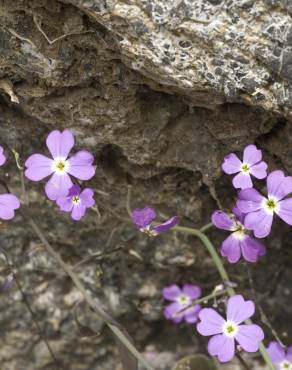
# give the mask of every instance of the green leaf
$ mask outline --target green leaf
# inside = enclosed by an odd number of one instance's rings
[[[172,370],[217,370],[217,368],[214,362],[210,359],[204,355],[199,354],[197,355],[188,356],[182,359],[174,366]]]

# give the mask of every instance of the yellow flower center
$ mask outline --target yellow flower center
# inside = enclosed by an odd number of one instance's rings
[[[222,329],[224,334],[228,337],[234,337],[238,331],[238,326],[232,321],[226,321],[224,324]]]
[[[189,305],[191,302],[190,298],[186,295],[181,295],[177,298],[177,302],[183,305]]]
[[[243,163],[245,164],[242,164],[241,169],[243,173],[249,173],[250,169],[250,167],[247,163]]]
[[[280,362],[280,369],[283,370],[292,370],[292,363],[288,361],[284,360],[281,364]]]
[[[67,160],[63,158],[56,158],[53,163],[53,171],[58,174],[61,175],[67,172],[68,172],[69,166],[69,164]]]
[[[277,199],[273,197],[269,197],[269,198],[264,200],[264,202],[263,206],[266,211],[270,214],[272,214],[277,211],[279,207]]]
[[[72,197],[72,202],[74,205],[78,205],[80,203],[80,199],[79,196],[76,195]]]
[[[236,225],[236,229],[233,235],[238,239],[242,240],[245,236],[246,231],[243,225],[239,222],[237,222]]]
[[[56,164],[56,168],[60,170],[61,172],[65,167],[65,163],[61,161],[60,161]]]
[[[155,236],[158,234],[149,228],[151,227],[149,225],[148,227],[142,228],[140,230],[141,232],[148,236]]]

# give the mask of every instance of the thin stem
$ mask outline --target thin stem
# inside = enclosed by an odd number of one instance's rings
[[[29,218],[29,223],[32,228],[40,240],[44,245],[49,254],[52,256],[59,265],[67,274],[71,279],[76,287],[82,294],[84,299],[87,303],[92,309],[105,323],[109,328],[117,337],[123,344],[141,363],[148,370],[155,370],[144,358],[137,350],[127,337],[123,334],[121,330],[117,325],[117,323],[113,323],[112,319],[101,307],[97,306],[93,299],[88,293],[77,275],[73,271],[69,265],[65,263],[58,253],[56,253],[47,240],[39,227],[33,219]]]
[[[188,234],[193,235],[199,238],[207,249],[211,256],[221,277],[223,281],[226,285],[226,291],[230,297],[236,294],[234,289],[228,285],[230,281],[229,277],[219,256],[215,248],[207,236],[199,230],[187,227],[177,226],[173,230]],[[274,364],[272,362],[269,356],[263,343],[261,342],[259,346],[259,350],[263,358],[268,366],[270,370],[275,370]],[[247,320],[246,323],[252,323],[252,320]]]
[[[93,259],[102,259],[106,257],[123,249],[122,247],[118,247],[106,253],[104,253],[98,252],[91,255],[87,257],[86,257],[82,260],[75,264],[72,268],[74,270],[78,268],[82,265],[89,262]]]
[[[228,286],[230,281],[227,273],[222,263],[220,258],[208,237],[203,233],[199,230],[191,228],[179,226],[176,226],[173,230],[193,235],[199,238],[205,246],[210,254],[224,283],[226,285],[226,289],[229,295],[230,296],[234,295],[235,291],[232,287]]]
[[[179,314],[198,304],[203,303],[210,300],[222,295],[226,294],[226,290],[216,291],[215,289],[213,292],[208,295],[205,296],[201,298],[195,300],[189,305],[180,310],[177,314]]]
[[[248,275],[249,283],[251,290],[254,296],[254,298],[257,304],[257,306],[259,310],[261,318],[261,321],[268,326],[272,334],[278,343],[283,347],[285,347],[285,345],[284,345],[276,331],[271,324],[261,305],[258,301],[257,299],[257,295],[254,287],[251,270],[250,269],[247,263],[245,263]]]
[[[209,223],[205,225],[201,228],[200,229],[201,232],[203,233],[207,231],[208,230],[213,227],[213,224],[211,223]]]
[[[127,192],[126,205],[126,209],[129,216],[131,218],[132,215],[131,204],[132,187],[131,185],[130,185],[128,185],[127,188]]]
[[[38,237],[45,247],[48,253],[52,256],[62,269],[69,276],[76,287],[82,294],[84,299],[87,303],[92,309],[105,323],[121,342],[144,367],[148,370],[155,370],[144,358],[138,351],[135,347],[127,337],[118,326],[118,324],[113,322],[112,318],[100,307],[96,305],[94,301],[88,293],[78,277],[74,272],[72,268],[64,262],[57,252],[56,253],[50,244],[45,237],[42,231],[37,224],[32,218],[29,218],[28,222]],[[21,180],[21,186],[25,204],[28,204],[29,202],[26,191],[23,173],[19,164],[19,158],[16,151],[14,151],[15,158],[17,165],[20,170]]]

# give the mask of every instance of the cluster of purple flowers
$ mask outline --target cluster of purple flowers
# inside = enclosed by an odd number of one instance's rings
[[[233,153],[226,156],[222,168],[225,173],[237,175],[233,178],[233,186],[240,190],[236,204],[231,214],[218,210],[212,214],[212,223],[218,228],[232,232],[221,245],[221,255],[227,258],[229,262],[234,263],[238,262],[242,256],[247,262],[256,262],[258,258],[266,254],[266,248],[257,238],[263,238],[270,234],[274,213],[291,226],[292,224],[292,198],[286,198],[292,191],[292,177],[286,176],[279,170],[267,173],[268,166],[262,159],[262,152],[253,145],[249,145],[244,149],[243,162]],[[180,289],[178,285],[174,284],[164,288],[162,292],[164,299],[172,302],[163,309],[165,318],[177,324],[183,321],[191,325],[197,323],[197,331],[202,335],[211,337],[208,344],[208,351],[211,356],[216,356],[220,362],[228,362],[234,357],[237,348],[248,352],[258,352],[260,343],[264,338],[264,333],[260,326],[253,324],[243,324],[255,313],[255,304],[251,301],[245,301],[241,294],[228,298],[225,318],[212,308],[203,308],[195,302],[201,295],[200,287],[190,284],[183,285]],[[132,220],[139,230],[147,235],[154,236],[173,228],[178,222],[177,216],[172,217],[163,223],[152,226],[153,221],[156,217],[156,211],[151,207],[146,207],[142,209],[135,209],[132,213]],[[276,366],[277,370],[292,370],[292,348],[290,347],[287,352],[276,342],[272,342],[268,348],[268,353]],[[266,197],[253,188],[252,176],[260,180],[266,179],[267,191]],[[252,230],[254,237],[250,235]]]
[[[95,174],[96,168],[93,164],[94,158],[92,154],[86,150],[82,150],[69,157],[69,154],[75,143],[74,136],[70,130],[66,129],[62,132],[56,130],[52,131],[48,136],[46,140],[46,144],[52,157],[50,158],[41,154],[33,154],[26,160],[25,164],[26,168],[25,172],[25,176],[32,181],[38,181],[51,176],[45,186],[45,190],[47,197],[51,200],[55,201],[61,211],[66,212],[70,212],[72,219],[79,220],[84,216],[86,209],[94,206],[95,202],[93,198],[95,192],[90,188],[86,188],[82,190],[79,185],[73,183],[70,176],[83,181],[91,179]]]
[[[285,222],[292,226],[292,198],[286,198],[292,191],[292,177],[284,175],[283,171],[277,170],[267,174],[267,165],[262,159],[262,152],[253,145],[248,145],[244,150],[242,162],[233,152],[226,156],[222,165],[223,171],[228,174],[236,174],[232,181],[235,188],[240,189],[237,202],[231,214],[218,210],[212,214],[212,223],[218,228],[232,232],[221,245],[221,255],[227,258],[230,263],[237,263],[242,256],[246,261],[255,262],[267,252],[264,245],[250,235],[250,230],[258,238],[264,238],[270,234],[274,214],[276,214]],[[241,295],[234,295],[227,300],[225,318],[212,308],[203,308],[195,302],[202,294],[200,286],[185,283],[181,288],[176,283],[164,288],[162,292],[164,298],[171,302],[164,309],[165,318],[177,324],[183,322],[190,324],[196,324],[197,331],[202,335],[211,337],[208,343],[208,351],[210,355],[217,357],[220,362],[229,362],[234,356],[237,348],[249,352],[255,352],[259,350],[260,343],[264,338],[264,331],[257,324],[243,324],[255,313],[255,304],[251,301],[245,301]],[[86,150],[81,150],[69,157],[69,154],[75,143],[74,136],[70,130],[65,129],[62,133],[57,130],[53,131],[48,135],[46,143],[52,158],[39,154],[33,154],[25,162],[25,176],[32,181],[39,181],[51,176],[45,186],[45,191],[48,198],[55,201],[61,211],[71,213],[72,219],[79,220],[85,215],[86,209],[95,205],[93,188],[82,188],[77,184],[72,182],[71,176],[82,181],[89,180],[95,175],[94,156]],[[135,209],[132,213],[132,221],[140,231],[152,237],[167,231],[176,226],[178,222],[178,217],[174,216],[162,223],[153,225],[156,215],[154,208],[148,206],[142,209]],[[292,346],[285,350],[278,342],[271,342],[267,350],[277,370],[292,370]],[[8,220],[14,218],[15,210],[20,207],[20,200],[13,194],[0,194],[0,219]],[[254,188],[251,175],[259,180],[266,179],[267,191],[266,197]],[[0,167],[7,161],[3,149],[0,145]]]
[[[283,171],[277,170],[267,174],[267,165],[262,159],[262,152],[253,145],[249,145],[244,149],[243,162],[233,153],[226,156],[222,165],[223,171],[227,174],[237,174],[233,179],[233,187],[241,189],[238,195],[238,199],[231,215],[219,210],[215,211],[212,216],[212,223],[218,228],[231,231],[231,235],[221,244],[221,255],[227,258],[229,262],[234,263],[238,262],[241,256],[248,262],[255,262],[267,252],[264,245],[250,235],[251,230],[256,238],[264,238],[270,234],[274,214],[277,214],[283,221],[292,226],[292,198],[286,198],[292,191],[292,177],[284,175]],[[266,178],[267,196],[264,196],[257,190],[253,186],[251,175],[261,180]]]
[[[17,196],[13,194],[7,193],[3,194],[0,194],[0,219],[7,220],[14,218],[15,214],[15,210],[19,208],[20,206],[20,202]],[[6,161],[6,156],[5,156],[3,147],[0,146],[0,166],[4,165]]]
[[[195,324],[200,320],[197,326],[197,331],[202,335],[207,336],[211,336],[208,346],[208,351],[210,355],[217,356],[220,362],[228,362],[234,357],[236,349],[235,343],[239,344],[241,348],[247,352],[257,352],[260,344],[264,337],[263,331],[258,325],[252,324],[241,324],[255,313],[255,304],[251,301],[245,301],[241,295],[237,295],[228,299],[227,305],[226,320],[212,308],[202,308],[200,304],[194,303],[201,295],[201,289],[198,285],[186,284],[180,288],[177,284],[173,284],[162,289],[163,298],[171,302],[164,308],[164,314],[165,318],[177,324],[184,322],[191,324]],[[240,210],[236,208],[233,210],[237,218],[227,215],[218,210],[213,216],[213,222],[217,224],[221,228],[234,231],[230,237],[241,241],[241,245],[233,245],[234,251],[223,248],[224,252],[231,258],[231,262],[239,259],[241,252],[247,260],[255,261],[259,255],[265,254],[265,247],[261,244],[247,235],[238,237],[236,233],[240,233],[239,225],[242,225],[244,216]],[[148,235],[155,236],[172,228],[177,224],[178,220],[177,216],[172,217],[163,223],[153,226],[152,223],[156,217],[156,213],[154,209],[150,207],[146,207],[142,209],[135,209],[132,213],[132,221],[138,228],[142,232]],[[249,251],[252,243],[255,252]]]

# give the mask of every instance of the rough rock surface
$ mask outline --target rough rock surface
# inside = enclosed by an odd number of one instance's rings
[[[178,358],[197,351],[204,352],[206,341],[196,335],[194,328],[171,325],[162,318],[161,288],[170,283],[194,282],[201,285],[205,293],[209,293],[220,280],[208,254],[196,239],[172,233],[150,240],[141,235],[129,224],[126,209],[127,188],[131,186],[131,206],[151,204],[157,207],[161,219],[177,212],[183,224],[199,227],[209,222],[211,213],[215,208],[232,206],[235,195],[231,190],[230,179],[221,175],[220,164],[224,155],[231,151],[240,151],[246,144],[255,143],[262,149],[271,169],[279,166],[292,175],[292,0],[12,0],[1,0],[0,5],[0,121],[1,146],[19,151],[21,162],[34,151],[43,151],[46,134],[53,129],[71,128],[76,135],[77,145],[94,151],[98,173],[90,183],[96,190],[96,198],[100,214],[92,212],[82,221],[77,224],[58,212],[56,206],[45,199],[42,184],[26,183],[30,203],[29,212],[36,218],[52,244],[68,262],[74,265],[95,252],[103,255],[75,267],[77,272],[93,295],[98,296],[115,317],[127,328],[138,348],[161,370],[169,369]],[[99,323],[93,322],[92,315],[84,306],[77,307],[80,320],[88,323],[101,335],[82,339],[74,320],[74,307],[81,297],[69,280],[57,267],[28,226],[26,218],[19,213],[16,219],[1,228],[1,247],[7,251],[26,298],[33,310],[34,321],[15,282],[0,298],[0,354],[1,370],[47,370],[56,368],[43,339],[47,339],[59,363],[58,369],[83,370],[117,370],[121,368],[116,347],[109,332]],[[292,343],[291,311],[291,229],[279,222],[267,242],[268,254],[252,271],[257,298],[283,340]],[[1,169],[1,179],[17,194],[21,194],[19,174],[11,153],[9,163]],[[245,264],[227,267],[232,279],[247,296],[251,296]],[[8,273],[5,261],[1,259],[1,276],[4,280]],[[210,235],[219,243],[224,234],[210,230]],[[38,322],[43,332],[42,338],[33,321]],[[268,340],[272,338],[270,329],[264,325]]]

